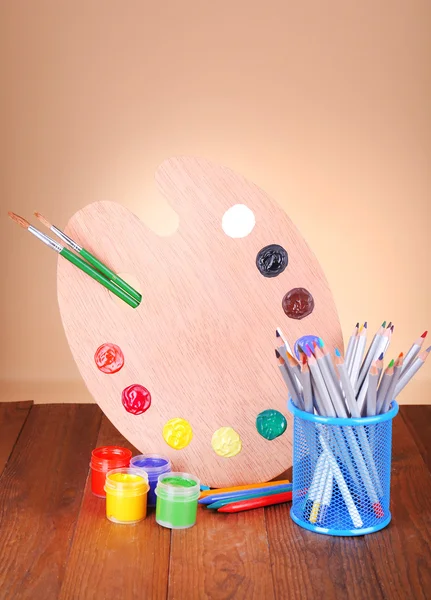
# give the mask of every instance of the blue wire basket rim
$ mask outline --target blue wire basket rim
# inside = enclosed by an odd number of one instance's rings
[[[371,425],[393,419],[397,414],[399,410],[399,405],[395,400],[391,403],[390,408],[386,413],[370,417],[352,418],[341,418],[323,417],[300,410],[294,405],[291,397],[288,402],[288,410],[296,417],[305,420],[326,425],[349,426],[364,426]]]

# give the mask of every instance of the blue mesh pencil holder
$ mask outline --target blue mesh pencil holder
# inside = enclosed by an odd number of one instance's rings
[[[392,440],[392,420],[398,412],[398,405],[394,400],[387,413],[371,417],[359,418],[327,418],[301,411],[289,400],[288,407],[293,416],[293,484],[291,517],[298,525],[314,532],[331,535],[346,536],[363,535],[377,531],[387,526],[391,519],[389,507]]]

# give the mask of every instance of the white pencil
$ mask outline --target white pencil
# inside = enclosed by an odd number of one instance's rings
[[[362,362],[367,340],[366,336],[367,334],[367,323],[365,322],[363,327],[358,334],[358,338],[352,362],[352,366],[350,374],[350,380],[355,391],[355,394],[357,391],[357,381],[361,364]]]
[[[395,388],[394,397],[397,397],[399,394],[409,382],[412,378],[423,365],[427,358],[431,350],[431,346],[419,354],[419,356],[414,360],[412,364],[401,376]]]
[[[329,462],[333,475],[337,483],[339,489],[342,495],[354,526],[358,528],[362,527],[363,523],[357,508],[354,502],[351,494],[336,460],[329,446],[321,432],[319,436],[320,442]]]
[[[358,332],[359,330],[359,322],[358,322],[351,336],[350,336],[347,348],[345,355],[345,360],[346,366],[348,369],[351,364],[352,360]]]
[[[394,394],[396,386],[401,374],[403,365],[403,353],[401,353],[395,362],[394,367],[394,372],[391,381],[381,408],[381,413],[386,413],[390,405],[394,398]]]
[[[335,352],[336,356],[335,362],[338,370],[349,409],[353,418],[360,418],[361,416],[355,398],[352,385],[348,377],[347,369],[342,357],[337,348]],[[383,492],[378,472],[374,460],[367,436],[365,429],[362,427],[356,427],[361,447],[364,454],[366,462],[373,476],[373,480],[379,495],[382,498]]]
[[[306,412],[313,413],[313,401],[311,381],[310,371],[308,365],[308,364],[305,360],[301,366],[301,380],[303,389],[303,393],[304,407]]]
[[[382,337],[385,331],[386,325],[386,321],[384,321],[377,332],[374,336],[365,357],[359,374],[358,381],[358,389],[359,389],[368,375],[371,365],[376,359],[376,353]]]
[[[276,337],[282,338],[281,339],[285,347],[286,351],[290,353],[291,354],[293,354],[292,350],[287,340],[283,334],[281,328],[277,327],[276,330]]]
[[[385,370],[379,385],[377,393],[376,408],[376,414],[380,414],[382,407],[388,391],[393,374],[394,370],[393,366],[395,361],[392,359],[388,366]]]
[[[401,372],[401,376],[412,363],[421,350],[423,344],[428,332],[426,330],[412,345],[405,357],[403,367]]]
[[[376,395],[378,379],[379,374],[378,369],[375,363],[372,363],[370,371],[368,377],[369,382],[368,385],[368,389],[366,399],[366,416],[376,416]]]

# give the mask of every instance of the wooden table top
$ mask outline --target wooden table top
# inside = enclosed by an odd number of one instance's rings
[[[391,524],[381,532],[358,538],[336,538],[311,533],[296,526],[289,517],[290,503],[228,516],[199,508],[197,525],[189,530],[173,531],[156,526],[153,513],[135,527],[115,525],[104,517],[104,501],[92,496],[88,479],[90,455],[92,448],[107,444],[128,445],[95,405],[34,405],[30,402],[0,404],[0,599],[44,599],[167,599],[264,600],[299,598],[425,599],[431,597],[431,406],[403,406],[394,423]]]

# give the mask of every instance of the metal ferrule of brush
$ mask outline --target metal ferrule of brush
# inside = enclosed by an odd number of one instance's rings
[[[82,249],[78,244],[63,232],[53,225],[51,229],[65,244],[72,248],[75,252],[80,253]]]
[[[63,246],[33,227],[29,225],[28,230],[30,232],[52,249],[59,253],[63,250]]]

